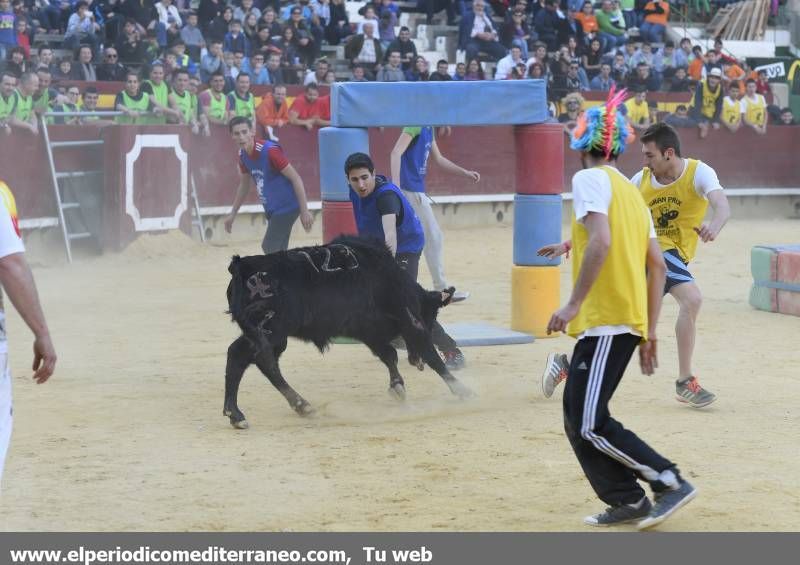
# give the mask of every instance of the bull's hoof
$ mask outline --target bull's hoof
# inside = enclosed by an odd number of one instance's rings
[[[397,400],[401,401],[405,401],[406,397],[406,391],[403,383],[398,382],[391,385],[388,391],[390,395]]]
[[[409,359],[409,363],[420,371],[424,371],[425,365],[424,361],[421,358],[409,356],[408,361]]]
[[[301,416],[306,416],[310,415],[314,412],[314,408],[306,401],[300,398],[293,406],[294,411]]]
[[[461,399],[467,399],[475,397],[476,395],[472,390],[461,382],[457,380],[452,381],[448,383],[450,390],[453,394],[457,396]]]
[[[247,421],[243,419],[241,420],[235,421],[231,418],[231,424],[234,428],[239,429],[248,429],[249,425]]]

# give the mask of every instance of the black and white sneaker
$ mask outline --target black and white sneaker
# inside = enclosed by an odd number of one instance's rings
[[[643,518],[647,518],[653,508],[648,498],[644,497],[638,504],[627,504],[616,506],[608,507],[604,512],[583,518],[585,524],[597,527],[606,527],[626,524],[637,522]]]
[[[661,523],[679,509],[696,497],[698,490],[686,481],[682,481],[678,488],[656,493],[654,499],[655,503],[648,516],[637,524],[637,529],[641,530],[653,527]]]

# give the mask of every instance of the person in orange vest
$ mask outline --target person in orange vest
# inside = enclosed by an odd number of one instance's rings
[[[668,0],[653,0],[644,5],[644,20],[639,30],[644,41],[648,41],[652,43],[663,43],[666,27],[670,12],[670,6]]]

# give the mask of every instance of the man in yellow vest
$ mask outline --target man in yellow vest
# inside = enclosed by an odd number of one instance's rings
[[[116,95],[114,106],[115,110],[123,112],[123,115],[116,117],[115,121],[119,124],[135,124],[139,125],[143,124],[146,116],[152,112],[158,113],[159,109],[152,102],[151,96],[141,91],[139,77],[135,71],[127,71],[126,76],[125,89]]]
[[[703,297],[688,268],[688,264],[694,257],[699,239],[705,242],[714,241],[730,216],[730,207],[716,173],[712,168],[699,160],[681,158],[678,133],[668,124],[658,123],[647,129],[641,139],[646,167],[630,181],[638,186],[655,224],[659,244],[663,252],[667,268],[667,275],[664,292],[672,295],[679,304],[679,312],[675,327],[679,362],[679,373],[676,382],[676,400],[695,408],[702,408],[715,401],[716,396],[701,386],[696,378],[692,363],[696,334],[696,322]],[[550,397],[558,383],[565,379],[569,362],[564,354],[549,354],[542,384],[545,396]],[[557,256],[567,251],[570,243],[544,247],[539,253],[546,256]],[[713,211],[711,219],[704,221],[709,203]]]
[[[14,197],[6,183],[0,180],[0,285],[2,289],[0,293],[0,479],[2,477],[6,454],[8,449],[13,425],[12,388],[12,379],[8,359],[8,347],[6,333],[6,322],[3,304],[3,290],[7,294],[20,315],[34,335],[33,379],[39,384],[45,383],[52,375],[55,369],[57,357],[39,299],[33,275],[25,257],[25,250],[19,227],[18,215]]]
[[[766,134],[767,128],[767,105],[764,95],[756,93],[756,81],[749,78],[746,82],[746,92],[742,99],[742,111],[744,115],[744,122],[755,130],[759,134]]]
[[[177,123],[188,125],[190,127],[193,134],[197,135],[201,133],[201,122],[198,116],[198,112],[197,97],[189,91],[190,81],[189,72],[185,69],[180,68],[173,72],[173,89],[170,102],[173,110],[178,112],[181,120]],[[208,123],[204,121],[202,131],[205,136],[210,136],[210,132],[208,128]]]
[[[16,77],[10,71],[4,70],[0,72],[0,134],[9,135],[12,133],[11,127],[9,121],[14,111],[16,103],[16,96],[15,92],[16,82]]]
[[[33,109],[33,96],[38,89],[39,85],[39,79],[38,75],[32,72],[24,72],[18,82],[18,87],[14,94],[15,98],[15,102],[14,109],[8,120],[9,126],[27,130],[34,135],[38,135],[39,131],[37,117]]]
[[[585,518],[584,523],[594,526],[610,526],[635,522],[640,530],[660,523],[696,496],[696,489],[681,477],[675,464],[666,459],[610,415],[608,405],[637,346],[642,372],[651,375],[657,365],[655,329],[662,301],[666,267],[649,212],[636,186],[615,168],[616,160],[632,137],[624,117],[617,112],[625,91],[615,94],[613,88],[606,104],[588,109],[573,131],[571,147],[580,151],[588,168],[575,174],[572,181],[574,215],[572,225],[575,264],[572,293],[566,305],[553,314],[548,325],[548,333],[565,331],[576,340],[563,400],[565,431],[582,468],[595,492],[609,507],[603,512]],[[654,505],[636,479],[646,481],[654,491]]]
[[[700,130],[700,137],[705,139],[709,130],[709,125],[715,129],[720,129],[720,117],[724,95],[722,84],[722,72],[720,68],[714,67],[708,73],[705,79],[700,81],[697,86],[692,104],[692,117],[696,122]]]
[[[701,293],[687,267],[694,258],[698,241],[709,242],[714,241],[730,217],[730,206],[714,169],[699,160],[682,158],[678,133],[667,124],[655,124],[641,136],[645,168],[631,180],[638,186],[655,222],[659,241],[667,266],[667,282],[664,290],[675,298],[679,305],[679,312],[675,327],[679,361],[679,375],[676,384],[676,399],[696,408],[707,406],[715,400],[716,396],[699,385],[692,366],[692,360],[696,334],[696,321],[702,301]],[[710,203],[713,213],[708,220],[704,221]]]
[[[201,119],[205,118],[205,123],[217,125],[227,125],[227,98],[224,93],[225,81],[224,74],[220,71],[214,71],[211,75],[209,81],[209,88],[198,95],[198,99],[201,110]]]
[[[728,95],[724,97],[722,105],[721,120],[724,126],[731,132],[736,132],[740,127],[742,123],[743,104],[740,98],[740,84],[737,80],[730,83]]]

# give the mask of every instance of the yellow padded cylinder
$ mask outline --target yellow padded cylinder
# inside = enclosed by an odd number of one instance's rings
[[[560,307],[560,271],[558,267],[512,266],[511,329],[531,334],[538,338],[548,337],[545,332],[551,315]]]

